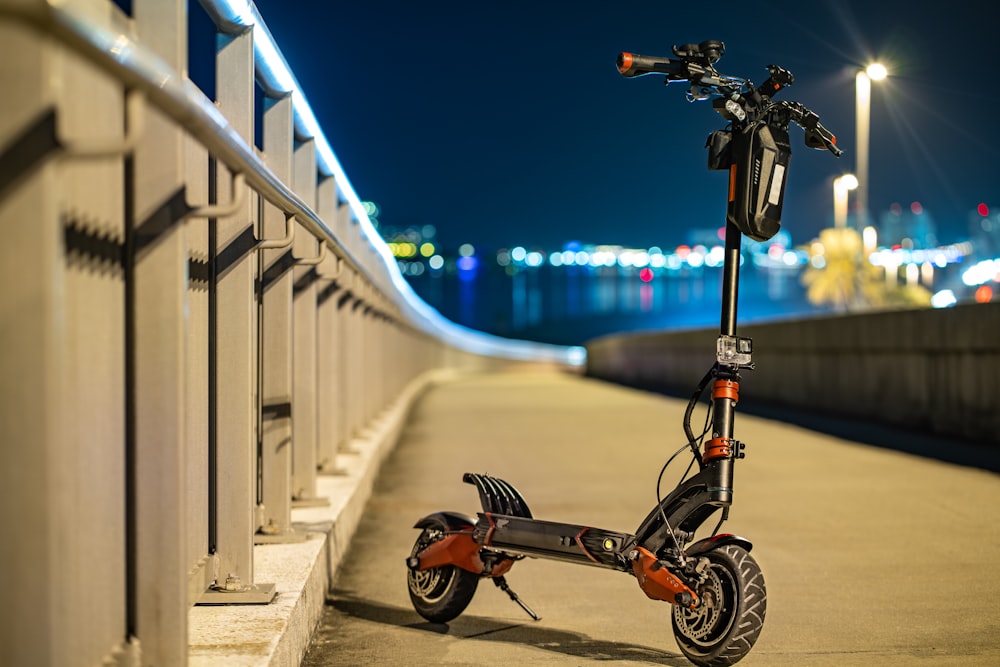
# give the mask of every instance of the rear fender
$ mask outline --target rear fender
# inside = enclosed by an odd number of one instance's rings
[[[441,511],[426,516],[419,520],[414,526],[414,528],[425,529],[437,529],[451,531],[462,530],[473,527],[476,523],[476,518],[462,513],[447,511]]]
[[[748,552],[751,551],[753,545],[748,539],[732,534],[719,534],[714,536],[702,539],[690,545],[685,551],[686,555],[691,557],[703,555],[708,552],[721,547],[732,544],[739,546]]]

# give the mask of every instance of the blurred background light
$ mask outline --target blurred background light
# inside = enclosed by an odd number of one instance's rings
[[[957,303],[957,299],[953,291],[949,289],[945,289],[935,293],[931,298],[931,305],[935,308],[942,308],[949,307]]]
[[[888,75],[888,70],[882,63],[875,63],[869,64],[865,71],[872,80],[877,81],[885,79]]]

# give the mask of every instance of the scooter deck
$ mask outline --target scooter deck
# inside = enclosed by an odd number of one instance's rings
[[[474,534],[476,541],[487,547],[509,553],[566,561],[625,571],[631,570],[631,566],[622,555],[621,551],[624,545],[633,541],[634,535],[587,526],[485,512],[479,514]]]

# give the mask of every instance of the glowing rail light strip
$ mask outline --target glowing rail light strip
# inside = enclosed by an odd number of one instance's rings
[[[268,95],[275,96],[291,93],[297,133],[303,138],[312,138],[315,143],[320,171],[326,176],[333,176],[365,233],[364,237],[370,240],[378,237],[365,208],[354,190],[326,138],[302,90],[255,5],[247,0],[204,0],[203,4],[217,7],[226,11],[209,13],[232,24],[231,30],[253,27],[254,33],[254,47],[258,78]]]
[[[401,274],[349,184],[311,112],[294,79],[276,46],[269,57],[267,45],[255,50],[255,76],[264,88],[281,89],[291,83],[297,135],[316,139],[319,165],[327,175],[334,176],[371,248],[382,258],[382,263],[361,262],[301,198],[279,179],[198,87],[153,52],[126,34],[108,28],[72,5],[42,2],[0,3],[0,16],[22,21],[70,49],[127,86],[145,94],[148,103],[180,125],[231,170],[244,174],[247,185],[302,224],[311,234],[339,245],[342,259],[388,296],[416,327],[454,347],[467,352],[510,359],[582,365],[587,357],[585,349],[506,339],[468,329],[447,320],[418,297]],[[199,0],[221,33],[240,34],[252,25],[256,40],[272,40],[251,3],[228,0]]]
[[[296,133],[302,138],[312,138],[315,145],[319,170],[324,176],[332,176],[361,229],[362,235],[383,260],[386,273],[409,308],[444,340],[462,349],[479,354],[523,360],[550,360],[577,366],[586,362],[586,349],[578,346],[566,347],[500,338],[460,326],[446,319],[419,297],[403,276],[388,246],[380,237],[327,140],[304,94],[255,5],[247,0],[199,0],[222,32],[241,32],[251,26],[253,30],[256,77],[270,96],[291,93]]]

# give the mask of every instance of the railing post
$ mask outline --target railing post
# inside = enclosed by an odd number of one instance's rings
[[[337,417],[336,429],[337,435],[336,446],[338,451],[344,451],[348,449],[352,433],[350,406],[350,393],[355,390],[352,380],[352,356],[349,346],[353,338],[351,331],[351,304],[353,300],[351,294],[357,281],[356,272],[353,268],[345,268],[340,277],[342,287],[336,300],[336,325],[338,348],[336,353],[338,357],[335,399],[336,403],[335,410]],[[338,198],[335,225],[335,231],[348,251],[354,253],[353,233],[355,226],[352,220],[353,213],[345,195]]]
[[[324,505],[329,501],[316,497],[317,439],[317,280],[319,275],[317,266],[297,266],[294,270],[294,293],[293,314],[294,322],[292,403],[293,407],[292,436],[292,474],[291,491],[293,506]],[[293,163],[292,187],[311,209],[316,210],[317,188],[317,173],[315,143],[310,139],[299,144],[294,150]],[[317,238],[303,233],[297,237],[293,247],[298,258],[309,258],[317,256],[319,252]]]
[[[134,537],[129,551],[131,568],[130,595],[134,633],[140,639],[143,665],[185,665],[187,661],[187,563],[185,557],[187,504],[183,476],[186,469],[184,392],[185,388],[188,266],[183,178],[182,135],[178,127],[150,107],[146,114],[146,126],[125,179],[129,184],[126,236],[127,390],[127,464],[131,481],[129,527]],[[140,40],[178,71],[186,71],[186,3],[181,0],[133,0],[133,15]]]
[[[348,344],[350,364],[348,374],[348,439],[358,438],[364,425],[363,415],[364,397],[368,379],[366,375],[365,361],[370,342],[365,340],[363,326],[363,310],[366,281],[362,276],[356,274],[352,290],[352,300],[348,308],[349,335]]]
[[[355,424],[353,406],[357,388],[356,374],[358,349],[353,347],[357,341],[354,326],[354,304],[356,300],[355,291],[361,279],[353,269],[345,269],[345,289],[338,300],[338,316],[340,339],[340,371],[339,375],[341,390],[339,394],[340,401],[339,410],[341,417],[338,427],[338,448],[343,451],[348,450],[350,442],[354,435]]]
[[[336,456],[339,439],[338,435],[340,380],[340,341],[337,301],[342,290],[343,262],[337,258],[330,256],[318,268],[321,280],[318,288],[317,311],[317,469],[321,472],[334,472],[336,468]],[[336,182],[332,176],[319,182],[317,196],[317,211],[320,217],[335,229],[338,204]]]
[[[236,601],[255,602],[273,597],[273,584],[255,584],[253,566],[253,535],[256,529],[252,509],[256,503],[255,470],[256,466],[258,397],[256,268],[257,264],[253,251],[254,239],[262,234],[255,226],[252,212],[256,207],[252,197],[247,197],[237,213],[214,221],[211,267],[214,284],[212,400],[215,412],[210,483],[214,485],[214,493],[210,500],[209,550],[214,554],[214,585],[204,591],[200,602]],[[247,29],[238,35],[217,35],[216,72],[216,95],[219,108],[233,127],[250,145],[254,142],[254,72],[253,31]],[[229,193],[233,176],[226,167],[216,166],[216,193]]]
[[[13,532],[0,541],[0,561],[5,571],[17,574],[8,579],[5,604],[10,610],[0,625],[0,663],[54,666],[64,662],[66,649],[61,640],[77,643],[71,613],[73,573],[64,569],[62,559],[80,557],[79,550],[66,544],[76,517],[63,511],[70,508],[63,485],[65,458],[72,453],[71,424],[62,413],[74,393],[65,389],[70,361],[71,326],[63,326],[68,299],[63,226],[59,211],[61,167],[53,158],[58,145],[51,125],[51,155],[26,163],[5,165],[19,175],[15,181],[0,183],[0,226],[6,238],[0,246],[0,353],[0,418],[5,442],[0,448],[0,507],[17,512]],[[11,66],[12,81],[5,78],[5,88],[15,91],[0,106],[0,148],[26,144],[42,118],[58,118],[61,57],[57,48],[16,24],[0,20],[0,58]],[[116,617],[118,637],[125,637],[123,604]],[[118,482],[119,497],[124,497],[123,473]],[[121,521],[110,529],[121,534]],[[124,595],[123,585],[111,594]],[[120,433],[116,444],[123,446]]]
[[[186,505],[184,555],[188,574],[188,601],[193,605],[214,577],[214,569],[209,550],[209,499],[211,491],[209,462],[211,407],[209,379],[209,367],[212,362],[212,339],[210,334],[212,293],[209,260],[209,223],[206,218],[193,214],[186,218],[186,238],[188,261],[185,383],[183,396],[185,421],[184,440],[185,454],[182,475]],[[211,200],[208,153],[193,137],[183,135],[183,147],[185,194],[187,205],[210,211],[206,203]],[[227,188],[225,197],[231,196]]]
[[[385,406],[382,402],[381,390],[382,382],[381,372],[385,361],[386,350],[382,336],[382,323],[378,313],[378,308],[380,300],[377,291],[373,288],[369,290],[370,302],[365,311],[365,316],[369,339],[372,341],[368,358],[369,368],[365,370],[369,375],[368,392],[365,419],[367,423],[376,417]]]
[[[261,479],[262,525],[256,542],[283,540],[291,535],[291,456],[293,408],[292,397],[292,363],[293,322],[292,313],[294,257],[290,248],[264,250],[260,252],[261,345],[262,361],[260,370],[262,390],[261,452],[258,473]],[[292,99],[290,94],[278,99],[266,98],[263,127],[264,159],[274,174],[287,183],[292,178],[293,126]],[[263,203],[263,237],[270,239],[284,237],[285,219],[282,211],[267,203]]]

